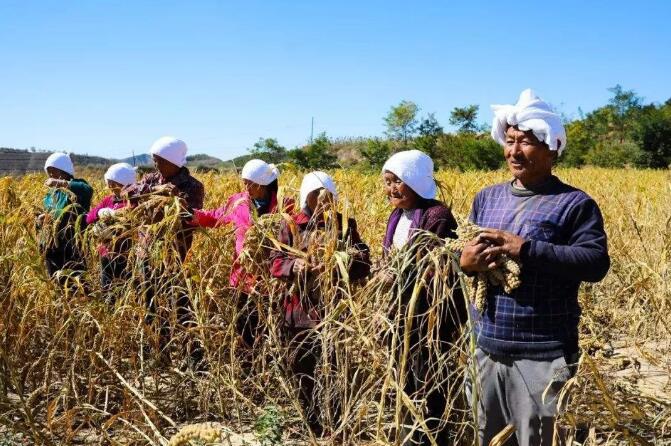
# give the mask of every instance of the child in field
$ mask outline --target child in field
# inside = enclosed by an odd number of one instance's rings
[[[46,160],[44,169],[48,176],[45,185],[50,188],[43,200],[44,212],[37,216],[37,226],[43,235],[40,245],[40,250],[44,256],[47,273],[52,278],[58,277],[58,281],[63,285],[67,281],[67,277],[58,273],[67,270],[72,271],[72,276],[78,276],[86,269],[86,263],[82,252],[76,241],[77,229],[78,224],[82,230],[85,226],[85,220],[80,219],[89,209],[93,192],[91,186],[83,179],[74,178],[75,171],[72,161],[66,153],[53,153]]]
[[[136,169],[127,163],[118,163],[109,167],[104,176],[107,186],[112,193],[106,196],[93,208],[89,212],[86,217],[86,221],[89,225],[101,222],[113,224],[114,215],[116,210],[121,209],[127,206],[127,201],[121,197],[121,189],[136,182]],[[109,303],[113,303],[116,299],[110,293],[112,285],[115,279],[127,279],[127,254],[130,248],[130,240],[126,238],[118,238],[113,236],[111,240],[102,240],[98,247],[101,264],[101,285],[103,294]]]

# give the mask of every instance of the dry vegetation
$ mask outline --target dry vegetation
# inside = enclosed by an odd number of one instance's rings
[[[286,365],[287,352],[278,329],[281,320],[279,284],[266,277],[252,300],[266,329],[253,354],[240,346],[235,331],[237,293],[227,286],[233,242],[230,229],[199,231],[185,265],[179,267],[164,245],[154,244],[150,255],[155,269],[165,271],[159,298],[160,312],[173,326],[170,364],[155,355],[159,323],[146,324],[142,275],[134,268],[134,278],[116,291],[119,298],[113,308],[101,300],[93,231],[86,232],[89,292],[80,288],[65,292],[47,279],[37,247],[33,216],[45,192],[41,174],[17,178],[0,180],[0,269],[2,313],[0,317],[0,422],[7,431],[38,444],[96,443],[111,444],[166,444],[182,427],[183,431],[170,444],[310,443],[331,444],[393,444],[403,430],[396,429],[403,416],[416,428],[424,427],[421,394],[405,396],[401,379],[412,347],[397,329],[410,316],[395,311],[404,275],[390,289],[374,280],[362,286],[342,280],[323,280],[325,318],[318,333],[323,358],[318,369],[317,398],[329,436],[316,440],[306,429],[294,381]],[[601,206],[606,222],[613,267],[603,282],[581,287],[583,353],[577,374],[562,394],[564,412],[559,422],[564,433],[587,444],[665,444],[671,442],[671,188],[669,171],[585,169],[557,171],[560,178],[589,192]],[[465,334],[449,356],[432,347],[439,322],[435,316],[453,292],[441,281],[426,282],[439,297],[426,315],[428,336],[422,340],[431,352],[435,379],[452,389],[453,403],[443,422],[450,423],[457,444],[473,444],[472,415],[462,400],[462,376],[468,372],[469,340]],[[335,173],[344,213],[355,216],[363,239],[370,245],[375,259],[380,257],[383,232],[389,212],[378,176],[339,171]],[[466,217],[476,190],[507,178],[506,172],[468,173],[439,172],[445,196],[458,217]],[[419,260],[406,253],[395,258],[389,266],[400,272],[415,264],[444,278],[454,270],[453,256],[442,248]],[[199,175],[206,188],[206,207],[216,207],[241,186],[235,176]],[[192,298],[197,326],[180,327],[168,301],[175,287],[185,289]],[[209,371],[196,374],[186,365],[182,345],[198,340],[203,344]],[[281,195],[296,196],[301,177],[288,171],[282,178]],[[165,220],[150,230],[167,232],[177,217],[174,202],[163,203]],[[348,257],[335,246],[323,254],[337,272]],[[89,172],[98,200],[103,194],[102,174]],[[139,225],[126,224],[124,230],[135,237]],[[247,258],[260,260],[253,252]]]

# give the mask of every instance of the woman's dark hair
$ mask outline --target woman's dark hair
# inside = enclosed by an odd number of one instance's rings
[[[276,179],[270,183],[266,186],[271,194],[274,193],[276,194],[278,191],[279,186],[278,185],[278,179]]]

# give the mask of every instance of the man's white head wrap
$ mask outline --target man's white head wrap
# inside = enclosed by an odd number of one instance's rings
[[[303,177],[302,183],[300,189],[300,200],[301,208],[305,208],[307,205],[307,196],[313,191],[323,188],[330,192],[336,200],[337,198],[337,193],[335,184],[331,176],[324,172],[320,171],[315,171],[307,174]]]
[[[523,131],[531,130],[538,140],[547,144],[550,150],[558,151],[559,156],[566,147],[567,140],[565,130],[560,116],[552,110],[550,106],[542,100],[530,89],[526,89],[520,95],[516,105],[491,105],[494,116],[491,133],[492,138],[500,144],[505,145],[506,131],[509,126],[516,126]]]
[[[277,167],[273,164],[266,163],[265,161],[257,159],[252,159],[245,164],[242,170],[241,175],[242,178],[263,186],[270,184],[278,178],[279,174]]]
[[[59,152],[55,152],[50,155],[45,162],[44,169],[48,174],[47,169],[49,167],[57,168],[62,171],[67,173],[72,176],[74,176],[74,167],[73,163],[71,159],[67,154]]]
[[[117,163],[110,166],[107,170],[104,175],[104,179],[107,180],[113,181],[122,185],[127,186],[136,182],[136,171],[134,167],[127,163]]]
[[[409,150],[396,153],[389,158],[385,163],[382,169],[382,173],[388,171],[394,174],[412,189],[416,193],[421,197],[427,199],[434,199],[438,190],[433,175],[433,161],[428,155],[418,150]]]
[[[151,155],[156,155],[179,167],[182,167],[186,165],[186,155],[188,148],[184,141],[168,136],[160,138],[152,144],[150,151]]]

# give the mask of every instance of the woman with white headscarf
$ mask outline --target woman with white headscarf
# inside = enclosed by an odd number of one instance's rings
[[[86,268],[83,254],[76,242],[75,231],[78,226],[77,220],[88,212],[93,194],[93,188],[83,179],[75,178],[75,170],[71,159],[68,154],[56,152],[50,155],[45,162],[44,169],[48,176],[44,186],[50,187],[43,200],[44,212],[38,216],[36,222],[38,229],[52,232],[53,237],[48,237],[50,242],[40,242],[40,250],[45,258],[46,268],[50,277],[57,277],[57,272],[65,270],[71,270],[74,276],[81,274]],[[68,279],[62,275],[58,275],[61,285]],[[80,226],[85,228],[85,223]]]
[[[252,291],[256,282],[256,277],[247,271],[244,264],[240,262],[239,257],[244,248],[246,234],[253,225],[256,218],[266,214],[280,212],[293,213],[294,201],[290,199],[284,199],[282,204],[278,206],[278,186],[279,171],[276,166],[259,159],[252,159],[245,164],[240,175],[244,185],[244,190],[229,197],[225,204],[215,209],[204,210],[194,209],[193,226],[212,228],[233,225],[235,233],[235,249],[230,277],[230,285],[240,292],[238,303],[239,313],[237,323],[238,332],[247,346],[252,347],[258,334],[258,313],[255,309],[250,308],[249,295]]]
[[[448,207],[436,199],[437,186],[433,176],[433,161],[429,156],[418,150],[409,150],[396,153],[387,160],[382,169],[384,188],[390,203],[394,208],[389,218],[383,242],[385,258],[409,250],[428,249],[422,243],[421,233],[430,232],[441,238],[456,238],[457,223]],[[448,444],[448,431],[439,425],[449,398],[445,390],[431,380],[436,371],[431,369],[433,355],[426,347],[429,343],[426,338],[433,335],[428,331],[426,318],[431,311],[438,311],[439,339],[432,344],[447,350],[460,334],[460,326],[466,318],[466,307],[460,292],[455,292],[449,305],[436,306],[430,292],[431,286],[427,285],[421,293],[413,310],[415,316],[412,324],[410,357],[405,359],[409,365],[405,378],[405,392],[413,399],[426,400],[427,412],[424,417],[438,444]],[[401,296],[397,311],[411,311],[407,307],[411,299],[415,281],[423,273],[413,266],[409,270],[393,273],[385,269],[380,274],[382,280],[388,283],[396,281],[401,289]],[[413,440],[418,444],[430,444],[429,439],[422,432],[416,431]],[[400,323],[398,336],[404,340],[406,315],[402,313],[398,319]],[[440,278],[451,282],[456,278]],[[431,389],[428,393],[422,389]]]
[[[358,281],[368,276],[370,269],[369,247],[361,240],[354,218],[345,219],[342,214],[336,212],[335,206],[338,195],[334,181],[327,173],[318,171],[305,174],[300,189],[300,199],[301,211],[295,214],[292,222],[283,222],[277,239],[284,245],[291,247],[292,251],[285,249],[276,249],[271,254],[271,274],[289,284],[298,283],[302,285],[290,289],[286,294],[283,307],[284,315],[284,336],[290,345],[290,368],[298,381],[299,397],[303,403],[309,425],[317,437],[323,432],[320,406],[313,398],[315,369],[321,355],[319,340],[312,329],[317,326],[324,314],[322,287],[330,280],[337,282],[339,278],[328,276],[332,271],[327,271],[319,252],[324,243],[334,238],[351,253],[348,275],[350,281]],[[305,254],[298,256],[297,250]]]
[[[104,175],[105,182],[111,194],[107,195],[94,207],[90,210],[86,217],[87,225],[96,224],[100,225],[112,222],[116,211],[127,206],[127,201],[121,197],[121,190],[125,187],[136,183],[136,169],[128,163],[117,163],[109,167]],[[101,286],[107,302],[112,303],[116,300],[110,291],[115,279],[127,279],[127,253],[130,247],[130,239],[117,239],[113,240],[102,241],[98,246],[101,264]]]

